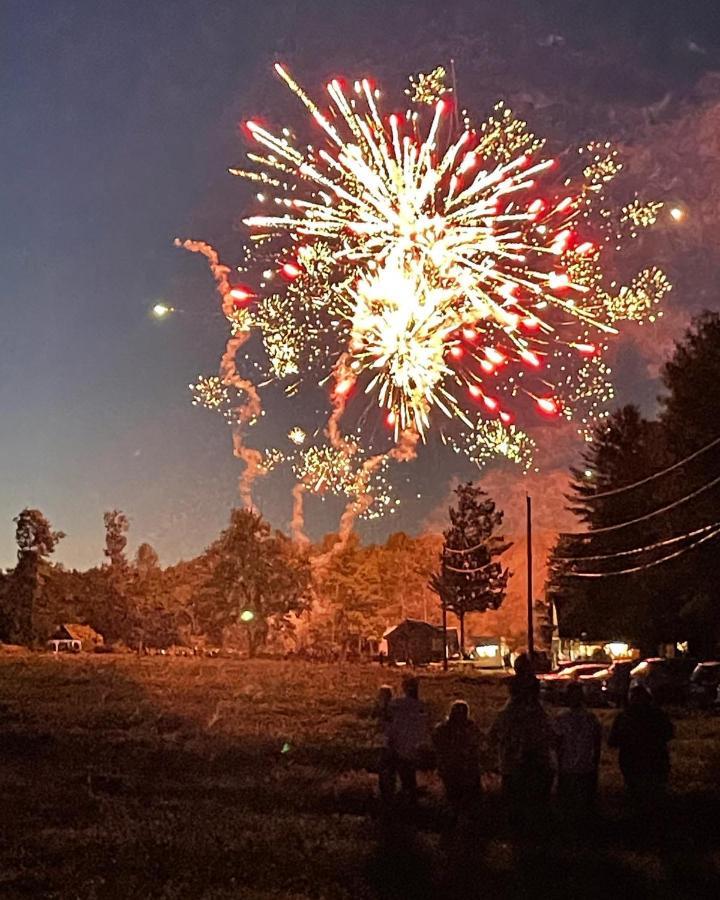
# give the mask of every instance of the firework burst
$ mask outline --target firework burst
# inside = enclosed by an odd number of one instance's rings
[[[312,491],[313,472],[334,472],[321,480],[347,496],[342,466],[353,468],[351,446],[338,425],[343,416],[366,422],[377,408],[396,446],[376,459],[409,458],[418,439],[457,430],[452,444],[474,460],[484,459],[482,446],[529,467],[532,439],[510,426],[515,415],[578,416],[583,427],[598,410],[598,397],[592,385],[605,384],[606,370],[593,363],[621,320],[648,318],[670,285],[661,270],[648,268],[620,291],[605,283],[603,259],[618,248],[619,231],[652,225],[661,204],[634,200],[614,213],[604,191],[622,167],[609,144],[591,144],[558,159],[543,154],[544,144],[502,105],[476,129],[456,115],[442,69],[411,79],[410,96],[415,107],[401,114],[381,112],[378,89],[366,78],[349,87],[335,79],[327,85],[327,107],[321,108],[279,64],[275,71],[304,106],[321,135],[320,143],[306,144],[287,127],[276,133],[255,120],[245,123],[252,145],[247,166],[230,170],[258,186],[257,201],[263,209],[243,219],[252,236],[247,273],[256,288],[231,284],[224,269],[218,284],[234,338],[244,342],[254,329],[260,333],[268,363],[266,380],[280,382],[290,395],[309,385],[329,385],[332,408],[325,426],[328,448],[304,448],[292,465],[297,479]],[[367,473],[379,469],[369,452],[360,468]]]

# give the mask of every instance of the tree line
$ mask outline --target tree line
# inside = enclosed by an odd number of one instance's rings
[[[266,648],[308,648],[322,654],[341,656],[360,652],[383,635],[386,628],[410,617],[440,623],[442,601],[463,627],[466,613],[497,608],[503,600],[508,576],[496,559],[508,546],[497,534],[503,515],[478,485],[466,484],[457,488],[457,505],[450,510],[451,524],[444,536],[429,533],[415,538],[401,532],[392,535],[382,544],[363,545],[355,533],[343,542],[333,533],[313,545],[297,544],[251,509],[232,509],[228,526],[197,558],[162,567],[154,547],[142,542],[131,559],[127,554],[129,519],[117,508],[104,513],[104,563],[83,571],[69,569],[51,559],[65,533],[55,530],[40,510],[26,508],[16,517],[17,565],[0,576],[0,640],[27,645],[43,643],[59,623],[84,623],[102,634],[106,642],[139,650],[202,643],[242,646],[251,656]]]
[[[548,592],[558,608],[564,628],[578,635],[627,638],[639,644],[646,653],[655,654],[659,644],[686,642],[690,651],[703,657],[714,653],[720,640],[720,598],[718,588],[719,540],[711,527],[720,520],[720,454],[720,424],[720,314],[706,311],[694,320],[663,368],[657,417],[645,417],[633,404],[618,409],[598,428],[572,473],[568,501],[582,528],[577,534],[561,535],[550,559]]]

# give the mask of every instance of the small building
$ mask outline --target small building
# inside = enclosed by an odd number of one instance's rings
[[[48,649],[54,652],[68,652],[93,651],[96,647],[104,645],[104,637],[88,625],[75,623],[65,623],[59,625],[49,638],[47,642]]]
[[[471,637],[468,644],[469,648],[468,655],[476,667],[490,669],[503,668],[505,664],[505,657],[508,653],[508,648],[505,639],[500,637],[481,637]]]
[[[387,645],[387,655],[389,663],[417,665],[426,665],[432,662],[441,662],[443,658],[443,628],[421,620],[407,619],[385,633],[384,640]],[[459,654],[459,646],[457,630],[453,628],[447,628],[447,651],[448,659],[457,658]]]

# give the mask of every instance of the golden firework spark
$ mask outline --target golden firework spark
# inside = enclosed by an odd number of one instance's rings
[[[470,431],[461,431],[457,440],[453,439],[449,442],[455,451],[463,454],[473,461],[480,469],[500,456],[517,465],[526,473],[532,468],[536,445],[530,436],[514,425],[505,426],[502,422],[489,420],[478,420]]]
[[[413,103],[418,104],[433,105],[452,89],[445,85],[446,71],[444,67],[438,66],[427,74],[420,73],[416,76],[409,76],[410,87],[405,90],[405,94],[410,97]]]
[[[605,283],[605,258],[638,229],[653,224],[662,203],[635,199],[616,211],[604,193],[623,166],[610,143],[591,143],[559,161],[544,154],[545,143],[501,102],[486,121],[474,129],[465,115],[459,127],[447,98],[442,67],[411,79],[408,94],[419,109],[388,115],[379,108],[379,90],[366,78],[347,89],[338,79],[327,84],[327,101],[318,104],[279,63],[275,71],[306,109],[322,140],[309,143],[299,128],[272,131],[255,120],[245,123],[253,144],[246,166],[230,170],[253,183],[259,210],[243,220],[251,231],[251,246],[242,268],[257,287],[236,286],[224,293],[223,309],[237,338],[259,331],[268,365],[264,383],[280,380],[289,394],[317,386],[329,387],[332,410],[324,428],[330,445],[305,446],[283,457],[308,492],[318,483],[350,496],[371,490],[369,482],[385,470],[385,458],[344,437],[339,423],[351,407],[367,433],[371,406],[376,404],[393,433],[395,459],[408,459],[414,451],[413,434],[425,439],[445,416],[462,435],[458,444],[473,458],[483,458],[483,446],[525,465],[532,443],[527,433],[510,425],[513,416],[504,403],[527,398],[541,416],[574,415],[579,429],[587,430],[612,395],[608,369],[597,359],[620,320],[652,320],[669,283],[659,268],[648,267],[625,287]],[[478,407],[494,421],[478,419]]]

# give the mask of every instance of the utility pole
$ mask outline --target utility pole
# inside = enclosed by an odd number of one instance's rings
[[[441,593],[442,624],[443,646],[443,670],[448,672],[447,632],[447,609],[445,597]]]
[[[533,563],[532,544],[532,503],[530,495],[526,493],[526,520],[527,530],[526,534],[527,550],[527,649],[529,658],[532,663],[534,657],[534,634],[533,611],[533,592],[532,567]]]

